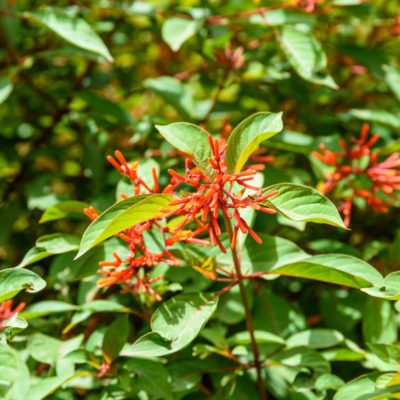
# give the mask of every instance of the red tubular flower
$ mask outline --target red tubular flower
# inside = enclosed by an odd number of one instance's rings
[[[187,223],[196,220],[200,214],[202,224],[207,224],[207,228],[211,242],[214,246],[218,245],[222,252],[226,251],[220,240],[221,230],[218,222],[219,210],[230,219],[235,219],[238,226],[245,233],[249,233],[255,240],[260,241],[260,239],[241,217],[237,209],[251,207],[267,213],[275,213],[275,210],[258,205],[267,198],[273,196],[276,192],[263,196],[262,189],[246,183],[254,179],[256,171],[249,170],[228,175],[224,159],[226,148],[218,139],[213,140],[211,134],[208,137],[213,156],[207,159],[214,172],[212,177],[207,177],[198,170],[195,175],[189,167],[190,159],[186,159],[186,171],[184,176],[178,175],[174,170],[169,170],[170,175],[196,188],[195,192],[182,195],[175,195],[175,200],[169,205],[177,205],[176,209],[169,211],[167,215],[180,215],[184,217],[181,223],[174,228],[176,232]],[[256,191],[255,195],[243,198],[238,194],[232,193],[235,183],[245,188]],[[230,247],[234,248],[236,240],[236,234]],[[233,215],[228,209],[234,209]]]
[[[395,200],[399,198],[393,193],[400,190],[400,170],[396,169],[400,166],[400,153],[394,153],[385,160],[380,163],[376,152],[371,151],[371,147],[379,140],[379,135],[374,135],[368,140],[369,128],[369,124],[363,124],[361,130],[360,139],[352,138],[351,141],[355,144],[351,148],[342,140],[338,141],[343,151],[334,153],[326,149],[325,145],[320,144],[321,153],[313,151],[312,156],[313,156],[326,164],[334,167],[334,171],[331,172],[321,189],[322,193],[327,194],[333,191],[342,180],[349,179],[349,185],[353,190],[352,198],[346,198],[338,208],[344,216],[344,222],[347,227],[350,222],[350,217],[352,206],[352,200],[357,197],[365,199],[366,203],[375,211],[385,213],[389,211],[389,207],[394,205],[390,202],[377,197],[378,192],[381,191]],[[358,175],[367,177],[371,183],[371,189],[369,190],[355,188],[351,182],[351,178]],[[356,161],[365,156],[369,157],[368,164],[362,169]]]
[[[22,302],[13,310],[12,311],[12,306],[13,300],[10,299],[0,303],[0,331],[4,330],[5,328],[4,326],[6,321],[16,314],[23,310],[24,309],[26,304]]]

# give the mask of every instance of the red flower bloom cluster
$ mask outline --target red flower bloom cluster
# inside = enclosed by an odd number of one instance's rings
[[[166,247],[179,241],[190,242],[205,245],[210,245],[207,241],[201,240],[194,237],[200,232],[199,230],[193,231],[189,230],[177,232],[166,238],[165,235],[169,233],[169,228],[159,226],[158,221],[163,217],[159,217],[131,227],[118,234],[121,239],[128,243],[129,255],[126,259],[121,259],[115,251],[113,254],[115,261],[103,261],[98,264],[102,268],[98,270],[99,274],[105,275],[105,277],[99,279],[97,283],[98,287],[102,288],[111,286],[117,283],[121,283],[123,287],[123,291],[137,293],[139,292],[151,294],[156,300],[160,301],[161,297],[151,288],[151,284],[163,278],[163,276],[150,279],[147,273],[143,271],[143,267],[150,267],[155,266],[160,262],[164,262],[170,265],[179,265],[179,262]],[[154,185],[154,189],[152,189],[137,175],[138,165],[137,161],[129,166],[121,152],[117,150],[115,156],[119,163],[111,156],[107,157],[108,161],[124,176],[126,176],[132,181],[133,187],[133,195],[156,193],[159,192],[159,187],[158,178],[155,169],[152,170]],[[146,247],[143,233],[154,227],[158,228],[162,232],[165,244],[165,248],[159,253],[151,253]],[[169,193],[182,182],[171,179],[170,183],[163,191],[163,193]],[[93,207],[84,209],[84,213],[92,220],[97,218],[98,214]],[[122,198],[127,198],[127,194],[122,194]]]
[[[172,170],[168,171],[171,176],[196,188],[196,192],[182,195],[175,195],[175,201],[170,204],[178,206],[173,211],[165,210],[165,217],[176,215],[185,216],[175,228],[175,232],[191,221],[195,221],[199,226],[200,231],[207,229],[213,246],[217,245],[225,253],[226,251],[220,240],[221,232],[218,222],[219,210],[223,212],[226,217],[235,219],[234,233],[231,244],[231,249],[235,247],[237,234],[239,229],[244,233],[249,233],[257,242],[261,243],[259,236],[252,230],[241,216],[238,210],[242,208],[250,207],[273,215],[276,211],[260,205],[264,200],[276,194],[277,190],[263,196],[263,190],[247,183],[255,178],[256,170],[249,170],[232,174],[226,173],[225,156],[226,146],[221,146],[221,141],[209,135],[208,137],[213,156],[207,160],[214,171],[213,178],[208,178],[199,171],[194,175],[189,167],[191,159],[186,158],[186,171],[184,177]],[[240,195],[232,194],[236,183],[242,187],[239,192],[246,188],[257,192],[254,196],[248,196],[244,198]]]
[[[266,199],[276,194],[277,190],[263,196],[263,190],[248,183],[255,178],[256,170],[249,170],[229,175],[226,170],[225,157],[226,145],[222,144],[226,139],[215,140],[209,135],[209,142],[213,156],[208,159],[209,164],[214,172],[211,178],[203,174],[198,167],[192,166],[193,160],[188,156],[185,163],[186,169],[183,176],[172,170],[168,171],[171,177],[169,183],[161,192],[174,195],[174,200],[169,206],[176,206],[173,210],[167,209],[161,210],[165,215],[131,227],[118,234],[121,239],[127,242],[130,255],[122,260],[117,253],[113,253],[114,261],[101,261],[98,273],[105,276],[96,282],[100,288],[108,287],[118,283],[122,285],[122,291],[136,293],[141,292],[150,294],[157,300],[162,300],[150,285],[163,277],[161,276],[151,279],[148,274],[148,267],[152,267],[162,262],[172,265],[179,265],[179,260],[175,258],[168,247],[180,242],[192,243],[209,247],[210,242],[197,236],[208,232],[212,244],[220,247],[221,251],[227,252],[221,242],[220,237],[222,233],[218,221],[220,210],[226,217],[235,219],[234,233],[231,243],[231,248],[235,247],[238,230],[248,233],[260,244],[261,240],[240,215],[240,209],[248,207],[271,214],[276,212],[259,204]],[[106,158],[123,176],[127,176],[131,180],[133,187],[133,195],[156,193],[160,191],[157,174],[153,168],[153,189],[138,175],[138,162],[129,165],[123,155],[117,150],[115,154],[116,159],[110,156]],[[158,229],[161,233],[164,240],[163,249],[158,253],[149,251],[145,243],[144,232],[152,229]],[[176,188],[184,182],[197,190],[193,193],[176,193]],[[92,206],[84,210],[85,214],[94,221],[99,215]],[[174,222],[162,227],[159,221],[172,216],[177,216]],[[255,194],[244,197],[243,193],[247,189],[253,190]],[[196,225],[195,229],[183,229],[185,225],[190,223]],[[259,160],[264,160],[265,156],[261,154]],[[227,135],[230,129],[224,128]],[[123,193],[122,198],[129,197]]]
[[[352,138],[355,146],[349,148],[343,140],[340,140],[341,152],[333,152],[327,149],[324,144],[319,144],[322,154],[314,151],[312,155],[326,164],[335,167],[334,171],[330,173],[327,180],[321,189],[322,194],[327,194],[333,191],[337,187],[339,183],[345,179],[349,179],[349,185],[352,189],[352,194],[351,198],[345,198],[340,205],[339,209],[345,217],[344,221],[347,227],[349,225],[352,205],[352,200],[357,197],[365,198],[367,205],[376,211],[384,213],[388,212],[388,207],[393,205],[390,201],[384,200],[377,196],[378,192],[381,191],[396,201],[400,198],[393,193],[400,190],[400,170],[395,169],[400,166],[400,153],[395,153],[390,156],[383,162],[379,162],[378,153],[371,151],[371,147],[378,141],[380,135],[373,135],[368,141],[369,125],[364,123],[361,130],[360,139]],[[355,188],[351,180],[356,175],[361,175],[366,177],[371,183],[371,189],[369,190]],[[365,167],[361,167],[359,160],[366,155],[368,158],[368,163]]]
[[[7,320],[17,313],[18,313],[24,309],[25,305],[25,303],[20,303],[13,311],[12,309],[12,305],[13,301],[11,300],[7,300],[1,303],[0,304],[0,331],[4,330],[5,329],[4,325]]]

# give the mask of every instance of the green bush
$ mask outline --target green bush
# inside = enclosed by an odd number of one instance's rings
[[[400,308],[399,251],[400,160],[398,134],[400,123],[400,24],[397,0],[180,1],[54,1],[0,0],[0,261],[0,398],[11,399],[212,399],[357,400],[398,398],[400,394],[398,325]]]

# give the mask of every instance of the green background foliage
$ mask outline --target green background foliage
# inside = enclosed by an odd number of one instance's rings
[[[320,2],[311,14],[294,1],[189,0],[185,1],[70,1],[0,0],[0,301],[15,297],[14,304],[24,301],[28,305],[19,316],[8,320],[0,337],[0,397],[7,399],[198,399],[258,399],[254,371],[237,367],[237,359],[245,363],[253,359],[238,286],[202,307],[203,302],[224,287],[208,279],[197,271],[207,265],[231,266],[231,258],[214,248],[196,250],[190,245],[173,250],[186,261],[182,267],[157,266],[151,274],[165,276],[153,288],[164,297],[161,306],[149,295],[120,294],[116,287],[100,291],[96,286],[98,262],[129,250],[115,237],[83,254],[84,250],[113,235],[94,223],[86,232],[82,258],[74,259],[89,221],[81,210],[91,204],[110,221],[121,206],[127,212],[112,224],[127,223],[126,214],[136,222],[144,212],[158,212],[146,204],[140,210],[132,199],[114,205],[129,184],[106,162],[106,156],[119,148],[129,160],[141,161],[141,175],[151,182],[151,167],[158,169],[161,185],[167,184],[169,167],[183,173],[184,165],[173,146],[197,152],[199,165],[210,157],[201,141],[189,141],[202,130],[192,124],[190,138],[176,133],[185,123],[201,124],[217,135],[227,119],[234,128],[227,164],[230,170],[238,171],[259,142],[275,159],[258,175],[268,190],[281,189],[278,196],[265,205],[276,208],[279,215],[248,215],[264,244],[260,245],[245,238],[241,264],[247,273],[269,272],[260,279],[245,282],[260,351],[265,360],[264,380],[271,399],[306,400],[384,399],[399,396],[400,345],[398,339],[400,284],[397,272],[400,266],[399,200],[385,215],[373,212],[362,200],[355,203],[349,230],[336,228],[344,225],[332,205],[315,190],[327,178],[328,168],[310,155],[322,143],[335,152],[340,138],[358,137],[362,121],[381,136],[374,149],[384,158],[400,149],[400,37],[394,29],[399,4],[397,0],[328,0]],[[258,112],[267,131],[238,124]],[[234,65],[226,60],[227,47],[244,49]],[[266,113],[282,113],[283,128]],[[167,207],[168,199],[156,195],[159,206]],[[100,372],[104,361],[111,367],[103,377]],[[187,321],[195,314],[193,329],[187,330]],[[96,243],[89,235],[104,235]],[[157,237],[148,240],[157,248]]]

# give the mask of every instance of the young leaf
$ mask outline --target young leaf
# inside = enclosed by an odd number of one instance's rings
[[[318,84],[324,85],[334,89],[338,88],[332,77],[324,72],[327,65],[326,55],[321,45],[314,37],[307,33],[302,32],[286,25],[281,31],[279,39],[281,47],[285,54],[289,62],[299,76],[308,81]]]
[[[278,193],[265,201],[264,204],[269,207],[274,209],[283,216],[297,222],[310,222],[327,224],[342,228],[347,229],[342,220],[334,204],[329,199],[313,188],[301,185],[289,183],[283,183],[270,186],[264,189],[264,195],[278,189]]]
[[[163,25],[161,31],[163,40],[167,43],[170,48],[175,52],[179,50],[183,43],[197,32],[201,26],[201,21],[192,20],[187,18],[173,17],[166,20]]]
[[[81,241],[79,253],[76,258],[81,256],[94,246],[114,235],[132,226],[157,217],[164,214],[158,210],[161,208],[173,209],[168,204],[173,200],[172,196],[160,194],[150,194],[148,195],[140,195],[126,199],[117,203],[106,210],[95,220],[90,224],[84,233]]]
[[[118,356],[128,338],[129,332],[129,323],[127,315],[123,315],[114,321],[107,329],[104,336],[103,341],[102,350],[104,359],[107,364],[111,364]]]
[[[157,129],[164,138],[173,146],[179,150],[193,157],[194,162],[200,169],[204,173],[208,176],[213,175],[213,170],[207,159],[213,156],[206,131],[191,123],[179,122],[166,125],[156,125]]]
[[[67,41],[76,46],[102,56],[111,63],[113,59],[108,49],[98,35],[84,19],[70,16],[57,9],[48,8],[41,11],[26,12],[25,15],[30,19],[46,27]]]
[[[193,341],[207,321],[210,319],[216,308],[217,304],[217,298],[213,298],[212,294],[198,293],[200,294],[181,294],[174,297],[162,304],[153,315],[151,321],[152,331],[138,339],[128,350],[124,352],[124,356],[147,357],[159,356],[173,353],[183,348]]]
[[[378,286],[383,284],[383,279],[379,272],[374,267],[363,261],[352,256],[334,253],[334,254],[316,255],[296,262],[270,269],[269,271],[273,274],[305,278],[347,286],[361,289],[370,286]]]
[[[46,286],[46,282],[39,276],[30,270],[11,268],[9,269],[5,269],[0,271],[0,303],[13,297],[21,291],[21,290],[26,289],[27,292],[32,293],[37,292],[41,290]]]
[[[259,113],[254,114],[242,121],[229,135],[227,143],[226,158],[226,163],[229,173],[235,173],[240,171],[247,161],[249,157],[256,149],[261,142],[266,140],[282,130],[283,128],[282,117],[282,113],[259,112]]]
[[[89,206],[89,204],[83,202],[77,201],[64,201],[52,206],[45,211],[38,223],[43,223],[60,219],[68,217],[77,213],[83,216],[83,209]]]
[[[11,93],[13,89],[13,85],[11,81],[10,81],[8,77],[4,76],[5,77],[0,77],[0,104],[4,102],[8,97]]]

